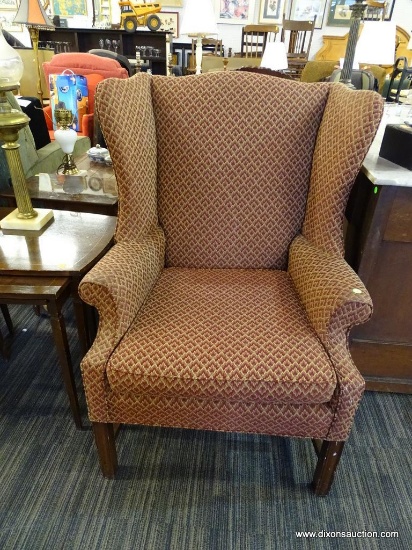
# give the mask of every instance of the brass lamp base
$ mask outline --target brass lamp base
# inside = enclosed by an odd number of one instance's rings
[[[58,167],[57,172],[58,174],[69,175],[75,175],[79,174],[79,170],[75,164],[73,157],[73,156],[70,152],[69,154],[65,154],[62,164]]]
[[[0,221],[0,226],[2,229],[25,230],[39,230],[47,224],[54,216],[53,211],[49,209],[43,209],[39,208],[35,209],[37,216],[29,218],[22,218],[18,209],[17,208]]]

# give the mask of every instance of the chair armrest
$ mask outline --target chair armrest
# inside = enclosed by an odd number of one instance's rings
[[[85,302],[97,308],[99,315],[99,325],[97,337],[86,357],[95,362],[95,354],[99,355],[101,361],[107,352],[111,352],[128,328],[153,287],[164,265],[164,237],[161,229],[155,229],[152,233],[136,241],[119,242],[85,275],[79,286],[79,294]]]
[[[47,128],[49,131],[53,130],[53,123],[52,114],[52,110],[50,106],[45,106],[47,107],[43,107],[43,110],[47,126]]]
[[[289,255],[289,263],[288,270],[307,313],[312,325],[323,343],[327,348],[336,330],[347,332],[354,325],[363,323],[369,319],[372,313],[372,302],[368,292],[358,276],[350,267],[344,259],[336,254],[328,253],[314,245],[302,236],[298,235],[291,244]]]
[[[355,325],[367,321],[372,313],[372,301],[366,289],[358,276],[340,255],[327,252],[317,247],[300,235],[295,238],[290,247],[288,271],[312,325],[327,351],[336,374],[337,386],[330,404],[334,411],[334,420],[326,439],[338,441],[347,439],[351,425],[346,419],[353,417],[364,390],[365,382],[351,359],[348,344],[349,331]]]
[[[92,142],[93,140],[94,120],[94,113],[88,113],[84,115],[83,115],[81,123],[81,131],[82,135],[88,136],[91,140]]]

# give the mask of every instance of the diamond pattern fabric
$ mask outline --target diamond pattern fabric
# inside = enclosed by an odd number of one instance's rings
[[[92,348],[81,363],[90,419],[96,423],[142,423],[152,425],[253,432],[341,441],[347,438],[365,385],[348,352],[349,328],[368,319],[371,313],[371,299],[355,273],[351,271],[342,258],[342,223],[346,199],[381,118],[383,100],[373,91],[353,91],[334,83],[307,84],[253,73],[227,71],[179,78],[153,77],[141,74],[127,80],[106,79],[97,87],[96,102],[103,132],[112,157],[119,190],[119,216],[114,249],[86,275],[79,288],[82,298],[99,309],[99,330]]]
[[[310,190],[302,234],[316,244],[328,250],[343,254],[343,223],[345,208],[353,183],[376,132],[376,120],[381,118],[383,111],[383,102],[378,94],[371,95],[365,91],[350,95],[344,85],[331,86],[327,107],[324,113],[316,144],[311,175]]]
[[[307,198],[314,146],[329,90],[328,85],[299,84],[265,75],[258,79],[248,72],[240,80],[237,73],[232,71],[222,78],[222,73],[211,73],[188,79],[167,79],[159,77],[153,79],[154,112],[158,144],[159,219],[166,236],[166,265],[184,267],[265,268],[286,269],[288,245],[302,226]],[[270,98],[283,97],[282,102],[272,102]]]
[[[107,368],[108,380],[114,392],[123,394],[127,393],[219,399],[255,402],[322,403],[330,400],[336,386],[336,378],[330,360],[314,332],[299,301],[287,272],[270,270],[211,270],[170,268],[165,269],[144,308],[109,360]]]

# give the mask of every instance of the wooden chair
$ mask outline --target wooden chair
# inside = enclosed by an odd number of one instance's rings
[[[282,24],[281,39],[285,44],[288,56],[291,60],[296,59],[302,59],[307,60],[309,56],[309,53],[315,28],[315,19],[312,21],[304,21],[288,20],[284,19]]]
[[[252,25],[247,25],[242,28],[241,47],[240,57],[262,57],[267,41],[275,41],[277,35],[279,31],[279,27],[276,25],[258,25],[250,24]]]
[[[366,20],[383,21],[385,17],[387,8],[387,2],[381,2],[373,0],[366,0],[366,8],[363,15],[364,19]]]
[[[313,439],[318,457],[313,486],[317,495],[327,494],[365,384],[351,359],[347,342],[351,327],[367,320],[372,312],[370,296],[356,273],[350,269],[343,257],[343,222],[347,197],[376,132],[383,112],[383,98],[374,92],[353,90],[335,83],[308,84],[243,71],[224,71],[185,78],[139,75],[127,80],[107,79],[100,83],[96,101],[102,128],[111,153],[119,191],[119,213],[114,246],[82,280],[79,289],[82,300],[98,308],[100,322],[97,337],[81,365],[89,412],[104,476],[113,478],[116,469],[115,424],[130,424],[254,433]]]
[[[224,54],[222,40],[215,39],[209,38],[202,38],[202,55],[216,56],[223,57]],[[192,48],[188,55],[186,74],[195,74],[196,68],[196,39],[192,39]]]
[[[286,48],[289,68],[295,78],[299,79],[308,59],[314,31],[315,29],[315,19],[312,21],[300,21],[283,19],[281,35],[281,42],[284,42]]]
[[[386,93],[386,101],[398,103],[400,98],[401,92],[409,89],[412,77],[412,68],[408,68],[408,62],[406,57],[401,57],[396,60]]]

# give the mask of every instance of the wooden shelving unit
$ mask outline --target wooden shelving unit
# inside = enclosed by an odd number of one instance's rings
[[[107,41],[117,41],[119,45],[116,53],[124,55],[129,58],[135,59],[136,55],[136,46],[140,48],[143,46],[147,47],[146,51],[152,53],[141,57],[149,62],[153,74],[167,75],[167,58],[172,46],[172,34],[169,32],[153,32],[144,30],[131,33],[122,30],[110,29],[87,29],[57,28],[54,30],[40,30],[39,37],[39,42],[52,44],[57,42],[68,44],[68,51],[75,52],[88,52],[90,49],[101,48],[101,40],[106,47]]]

